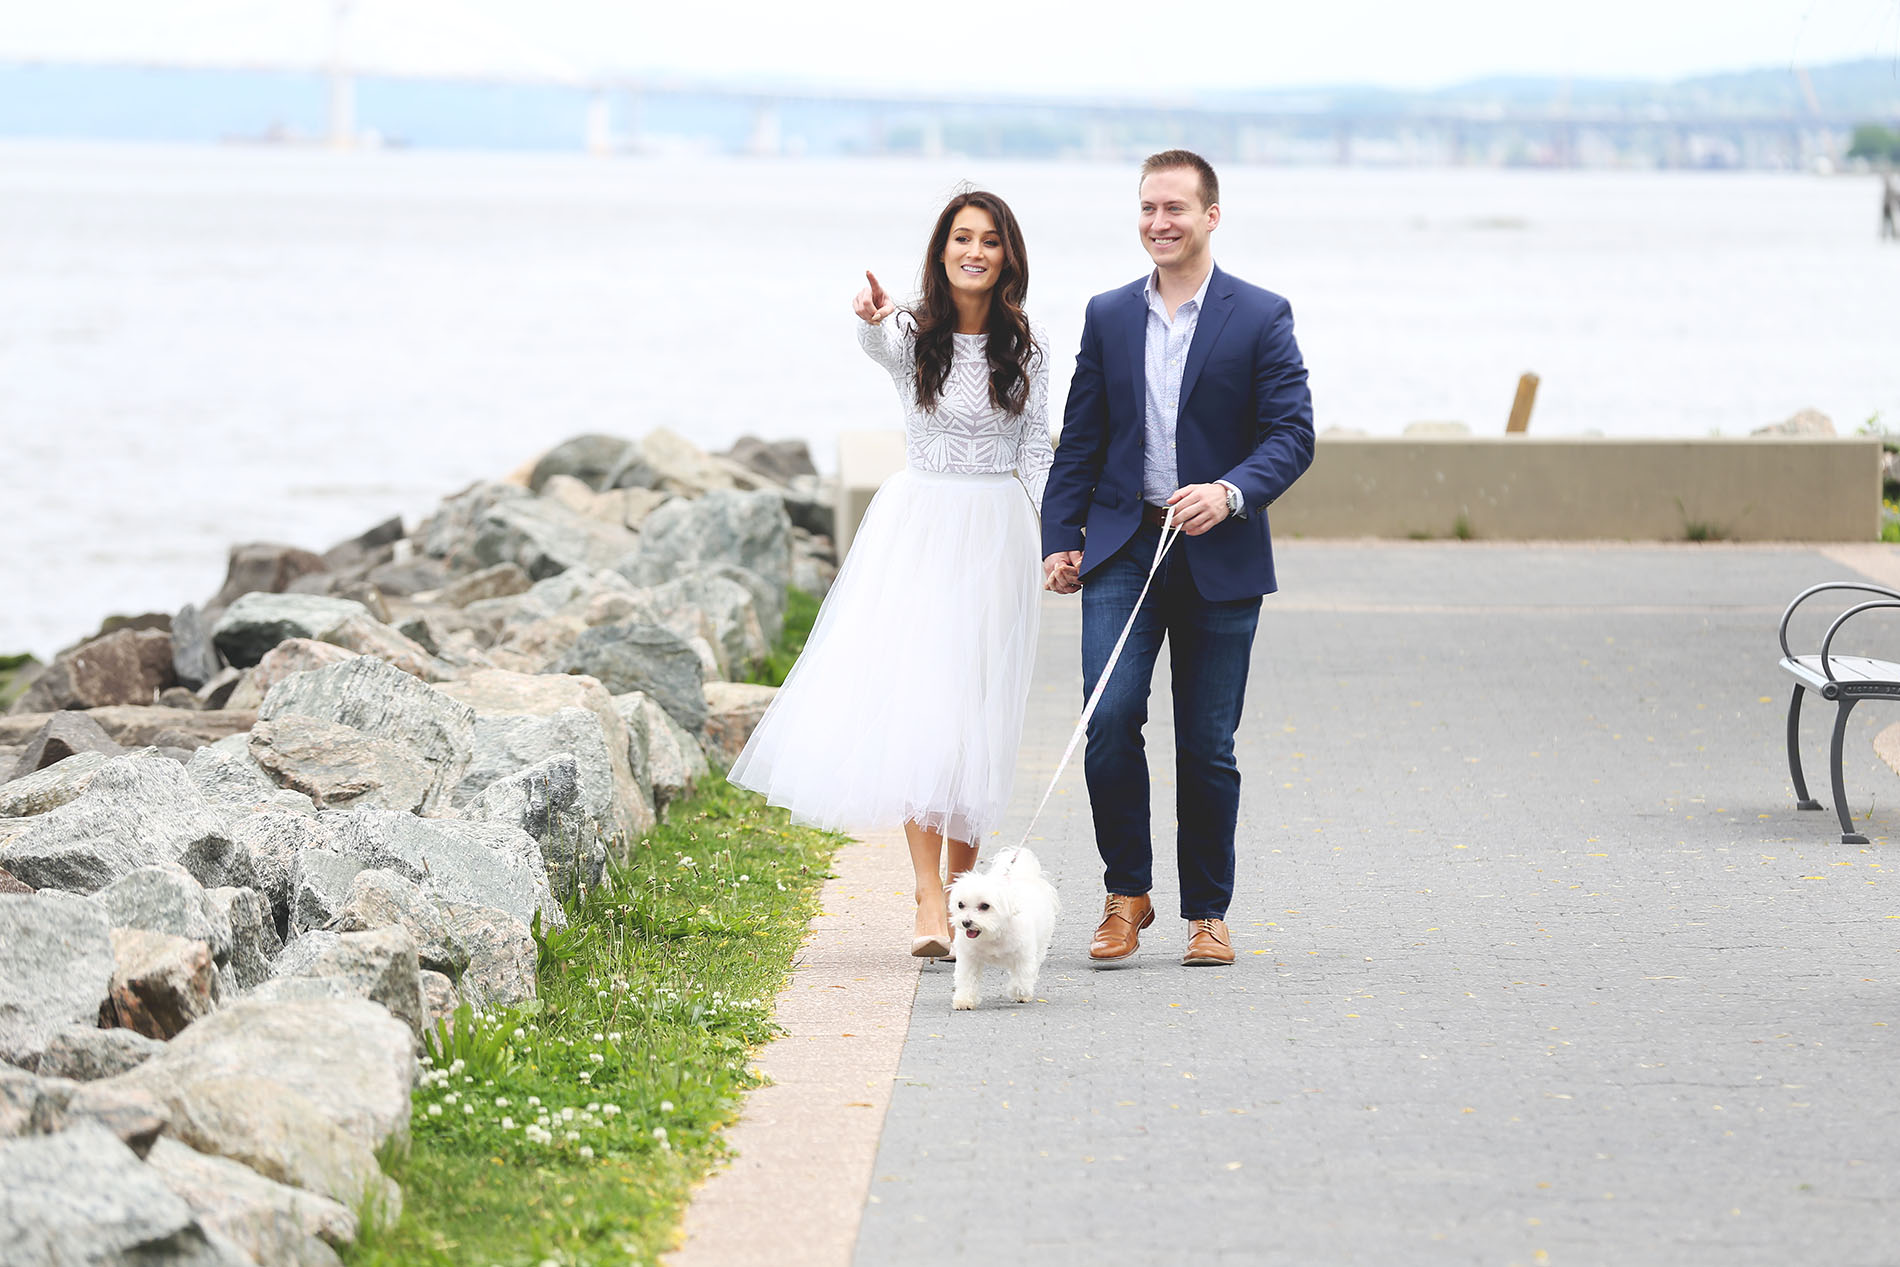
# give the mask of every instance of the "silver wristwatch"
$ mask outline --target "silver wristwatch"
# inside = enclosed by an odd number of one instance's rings
[[[1226,497],[1227,510],[1230,517],[1240,514],[1242,502],[1241,495],[1236,487],[1223,484]]]

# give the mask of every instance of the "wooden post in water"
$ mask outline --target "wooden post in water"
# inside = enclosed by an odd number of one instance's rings
[[[1507,434],[1518,434],[1527,432],[1535,397],[1540,380],[1538,375],[1527,372],[1521,375],[1507,425]]]

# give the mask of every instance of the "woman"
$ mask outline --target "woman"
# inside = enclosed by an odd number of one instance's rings
[[[950,877],[974,867],[981,832],[996,828],[1009,798],[1037,635],[1041,584],[1038,511],[1052,452],[1047,429],[1047,374],[1043,343],[1022,312],[1029,272],[1021,232],[1008,206],[994,194],[974,190],[953,197],[938,218],[925,256],[921,298],[913,308],[896,310],[872,273],[854,301],[860,345],[893,376],[906,413],[907,465],[875,494],[798,662],[731,770],[730,781],[763,793],[801,821],[836,830],[904,826],[916,878],[917,915],[911,954],[941,959],[951,952],[942,867],[947,839]]]

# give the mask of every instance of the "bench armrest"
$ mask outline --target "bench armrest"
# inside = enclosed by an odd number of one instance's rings
[[[1829,628],[1823,640],[1820,653],[1820,667],[1825,678],[1830,682],[1835,681],[1828,660],[1830,648],[1836,635],[1850,618],[1862,612],[1875,609],[1900,609],[1900,601],[1881,601],[1877,600],[1860,604],[1851,608],[1838,617]]]
[[[1786,633],[1789,622],[1796,609],[1809,598],[1825,591],[1838,590],[1874,593],[1900,603],[1900,592],[1866,582],[1828,582],[1813,586],[1797,595],[1783,613],[1778,631],[1778,637],[1784,657],[1793,658],[1793,653],[1788,644]],[[1829,641],[1845,616],[1835,621],[1829,632]],[[1864,610],[1864,606],[1853,610]],[[1880,604],[1867,604],[1874,607]]]

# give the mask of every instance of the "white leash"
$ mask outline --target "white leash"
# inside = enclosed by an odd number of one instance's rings
[[[1161,536],[1143,588],[1073,731],[1063,754],[1045,792],[1025,830],[1018,847],[1025,845],[1075,751],[1104,692],[1163,559],[1182,531],[1174,525],[1175,506],[1168,506]]]

